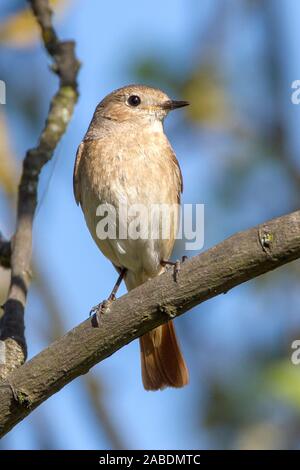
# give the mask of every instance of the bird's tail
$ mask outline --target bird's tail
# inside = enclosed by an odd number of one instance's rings
[[[140,338],[141,361],[142,377],[144,388],[147,390],[158,390],[167,387],[174,387],[179,388],[188,384],[189,378],[189,373],[183,357],[177,340],[173,321],[168,322],[147,333]],[[146,281],[148,279],[138,278],[131,271],[127,271],[125,278],[126,287],[129,291]],[[162,270],[160,274],[164,271],[164,267]]]
[[[189,374],[177,340],[173,321],[169,322],[160,326],[140,337],[141,360],[143,385],[146,390],[159,390],[169,386],[179,388],[185,386],[189,380]]]

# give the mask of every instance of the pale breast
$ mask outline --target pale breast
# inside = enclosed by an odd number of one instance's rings
[[[178,222],[178,213],[174,208],[179,203],[181,187],[181,176],[177,161],[166,136],[161,132],[148,132],[144,131],[134,136],[124,133],[99,139],[84,142],[78,173],[80,201],[89,229],[98,246],[109,259],[117,266],[123,266],[132,271],[144,270],[150,278],[160,270],[160,259],[170,257],[174,242],[174,235],[166,240],[151,238],[151,231],[153,227],[148,227],[148,239],[122,239],[117,235],[117,239],[101,240],[97,237],[96,229],[99,219],[97,215],[97,207],[101,204],[109,204],[115,207],[118,217],[120,205],[129,208],[135,205],[142,205],[148,209],[147,222],[141,216],[140,223],[144,230],[147,224],[153,224],[150,213],[150,207],[161,205],[172,205],[172,214],[173,232],[175,227],[175,232]],[[128,226],[134,218],[134,214],[117,223],[117,233],[121,224],[125,222],[128,234]]]

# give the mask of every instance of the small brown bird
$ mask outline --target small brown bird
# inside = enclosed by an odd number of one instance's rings
[[[169,260],[174,244],[179,218],[178,209],[172,212],[171,208],[179,204],[182,190],[182,176],[178,162],[163,129],[163,121],[169,111],[189,104],[185,101],[173,101],[161,90],[140,85],[131,85],[119,89],[106,96],[97,107],[87,132],[78,149],[74,169],[74,193],[77,204],[81,205],[87,225],[95,242],[106,257],[112,262],[119,273],[119,278],[108,300],[112,301],[123,278],[129,291],[165,271],[166,264],[173,264]],[[188,383],[189,377],[188,371],[177,341],[173,321],[169,322],[140,337],[142,375],[143,383],[146,390],[156,390],[168,387],[182,387]],[[128,215],[126,219],[120,217],[120,207],[125,206],[129,207],[137,204],[146,207],[150,215],[152,206],[163,205],[170,208],[171,231],[168,238],[162,236],[161,229],[158,237],[118,236],[121,227],[127,233],[134,216]],[[111,220],[111,229],[118,229],[115,236],[99,237],[97,226],[99,219],[99,204],[115,209],[116,220]],[[141,219],[136,227],[142,231],[154,223],[154,215]]]

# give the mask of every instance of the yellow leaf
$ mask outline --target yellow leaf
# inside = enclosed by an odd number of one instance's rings
[[[185,98],[193,104],[187,110],[187,115],[194,121],[210,126],[221,125],[227,122],[230,112],[229,100],[224,86],[218,73],[218,71],[214,65],[208,63],[195,71],[183,87],[182,93]]]
[[[8,130],[4,112],[1,111],[0,114],[0,185],[8,196],[12,196],[16,191],[18,178],[17,163],[10,145],[8,134]]]
[[[284,361],[279,361],[273,365],[265,372],[264,377],[266,381],[268,387],[271,393],[280,399],[291,404],[300,410],[300,366],[293,365],[291,361],[283,360]]]
[[[0,43],[12,47],[29,47],[35,44],[40,39],[40,33],[38,25],[34,16],[30,8],[29,7],[13,14],[0,23]],[[68,0],[50,0],[50,6],[55,9],[55,14],[59,13],[59,16],[65,10]]]

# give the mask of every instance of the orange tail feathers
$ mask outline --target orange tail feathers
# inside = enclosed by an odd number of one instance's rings
[[[183,357],[177,340],[173,322],[169,322],[158,327],[140,338],[141,360],[143,385],[146,390],[159,390],[169,386],[179,388],[185,386],[189,380],[189,373]]]

